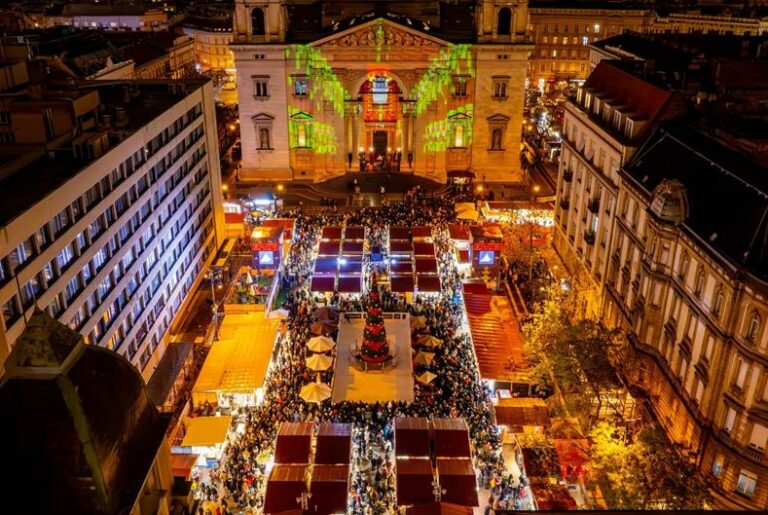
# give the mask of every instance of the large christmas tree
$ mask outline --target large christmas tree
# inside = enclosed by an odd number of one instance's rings
[[[365,304],[365,312],[366,324],[363,333],[363,338],[360,350],[361,358],[364,362],[379,364],[385,362],[391,358],[384,322],[382,315],[382,309],[380,299],[378,292],[374,291],[370,293]]]

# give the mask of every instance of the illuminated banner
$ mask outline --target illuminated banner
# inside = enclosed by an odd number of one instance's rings
[[[486,250],[495,251],[502,251],[502,243],[482,242],[473,243],[473,249],[478,252]]]
[[[280,245],[276,243],[258,243],[254,242],[251,246],[253,251],[279,251]]]

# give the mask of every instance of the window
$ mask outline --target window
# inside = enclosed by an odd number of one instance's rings
[[[39,250],[46,248],[51,242],[47,227],[43,226],[33,235],[36,245]]]
[[[265,127],[261,127],[259,130],[259,149],[271,149],[270,142],[270,135],[269,128]]]
[[[700,270],[697,274],[694,286],[694,293],[697,297],[701,298],[703,291],[705,279],[704,271]]]
[[[262,76],[252,76],[253,84],[253,94],[254,98],[258,98],[265,99],[269,97],[268,90],[268,77]]]
[[[712,476],[719,477],[722,471],[723,466],[724,462],[724,455],[718,453],[714,458],[711,470]]]
[[[498,15],[497,35],[511,35],[511,26],[512,16],[511,11],[508,7],[504,7],[499,10]]]
[[[761,452],[765,450],[766,443],[768,442],[768,427],[758,423],[755,423],[753,426],[749,442],[749,446],[754,448]]]
[[[756,488],[757,479],[757,475],[745,469],[742,469],[739,474],[739,475],[736,487],[737,492],[747,496],[753,496]]]
[[[731,434],[733,430],[735,424],[736,416],[736,411],[732,408],[729,407],[727,410],[723,430],[729,434]]]
[[[684,282],[686,278],[687,273],[690,262],[687,252],[684,252],[682,256],[680,261],[680,265],[678,273],[679,278]]]
[[[306,124],[300,122],[297,126],[297,147],[304,148],[302,147],[307,147],[307,135]]]
[[[260,8],[254,8],[251,12],[251,31],[252,35],[265,35],[265,20],[264,11]]]
[[[464,128],[463,124],[458,123],[460,124],[456,124],[454,134],[454,147],[464,147]]]
[[[305,77],[300,79],[295,79],[294,84],[294,96],[306,96],[308,93],[308,81]]]
[[[584,45],[588,45],[589,41],[589,37],[587,36],[582,36],[581,41],[583,46]]]
[[[39,283],[38,277],[34,275],[21,289],[21,296],[22,304],[26,307],[30,306],[39,295],[42,291]]]
[[[70,244],[63,248],[57,256],[56,259],[60,270],[65,270],[71,262],[74,256],[72,249],[72,245]]]
[[[503,148],[502,144],[503,136],[503,130],[500,128],[494,128],[492,132],[491,145],[491,150],[502,150]]]
[[[733,384],[740,389],[743,389],[748,371],[749,365],[741,358],[737,358],[737,364],[735,370],[734,382]]]
[[[467,83],[466,79],[458,79],[454,84],[454,96],[460,97],[467,96]]]
[[[745,335],[744,333],[745,338],[751,342],[753,342],[757,339],[760,328],[761,320],[759,315],[755,312],[753,312],[750,317],[747,325]]]
[[[17,298],[15,295],[10,300],[5,303],[2,308],[5,325],[6,328],[10,327],[14,322],[20,318],[21,311],[18,305]]]
[[[503,99],[507,98],[508,78],[506,77],[493,78],[493,98],[499,99]]]
[[[718,287],[715,295],[712,307],[712,313],[715,315],[719,315],[721,311],[723,303],[724,297],[724,293],[722,287]]]

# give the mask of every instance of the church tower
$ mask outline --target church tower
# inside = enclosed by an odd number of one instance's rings
[[[287,23],[286,8],[286,0],[236,0],[234,20],[235,40],[241,42],[281,42],[285,41]]]

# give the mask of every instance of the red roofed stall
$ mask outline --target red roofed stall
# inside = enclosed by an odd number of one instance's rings
[[[475,472],[470,459],[452,458],[437,458],[437,467],[440,485],[446,492],[441,495],[441,500],[450,503],[466,506],[479,506],[477,487],[477,480]]]
[[[339,423],[322,423],[318,425],[316,448],[314,464],[348,464],[350,460],[351,448],[351,424]]]
[[[430,456],[430,435],[428,419],[420,417],[399,417],[395,419],[395,454],[399,457],[403,456],[426,457]]]
[[[434,477],[430,458],[398,458],[396,461],[396,494],[397,504],[401,506],[405,505],[424,504],[434,502],[433,483]]]
[[[442,457],[471,458],[471,453],[469,436],[467,424],[462,418],[437,418],[432,420],[433,432],[433,436],[435,443],[435,456],[439,458]]]
[[[272,469],[267,482],[264,506],[264,513],[269,514],[274,514],[296,509],[297,506],[296,499],[308,490],[305,477],[308,469],[308,464],[275,464]]]
[[[309,463],[312,428],[312,423],[291,423],[285,422],[280,425],[278,431],[275,454],[275,463]]]
[[[310,489],[311,497],[308,501],[311,513],[325,514],[346,513],[347,509],[349,464],[339,465],[316,464],[312,467]]]

